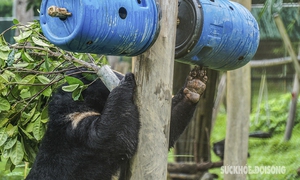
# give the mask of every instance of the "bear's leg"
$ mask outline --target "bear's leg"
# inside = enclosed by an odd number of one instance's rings
[[[207,72],[200,67],[194,67],[196,68],[192,69],[186,80],[184,87],[181,88],[177,94],[173,97],[172,102],[171,124],[170,127],[169,148],[173,147],[174,143],[178,139],[180,135],[184,130],[190,121],[192,117],[197,104],[206,87],[207,78],[206,73]]]

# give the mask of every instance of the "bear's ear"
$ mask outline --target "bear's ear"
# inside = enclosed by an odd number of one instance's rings
[[[100,114],[100,113],[92,111],[88,111],[84,112],[75,112],[68,115],[67,114],[67,119],[69,119],[72,123],[72,127],[74,130],[77,126],[79,122],[80,122],[84,119],[91,116],[99,116]]]

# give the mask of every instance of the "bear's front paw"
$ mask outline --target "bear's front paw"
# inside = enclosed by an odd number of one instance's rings
[[[185,95],[191,102],[196,103],[199,101],[201,94],[203,94],[203,93],[206,88],[206,84],[207,80],[206,71],[204,70],[200,67],[197,66],[193,69],[192,69],[186,81],[186,86],[183,91]]]

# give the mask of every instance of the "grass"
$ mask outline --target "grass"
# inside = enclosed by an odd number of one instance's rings
[[[296,180],[300,178],[296,173],[296,169],[300,167],[300,158],[299,154],[300,144],[300,124],[298,124],[294,127],[291,140],[287,142],[283,142],[284,132],[275,134],[272,138],[266,139],[257,139],[253,138],[249,139],[249,145],[248,150],[250,154],[250,158],[248,158],[247,165],[252,167],[257,166],[257,167],[268,166],[283,166],[287,171],[283,174],[254,174],[248,175],[248,179],[255,180],[284,180],[282,179],[291,180]],[[211,137],[211,142],[215,142],[224,139],[226,135],[226,114],[224,108],[219,114],[214,128]],[[223,174],[222,176],[221,171],[218,167],[218,169],[211,169],[210,173],[218,174],[219,179],[223,179]],[[212,157],[212,162],[221,160],[211,151]]]

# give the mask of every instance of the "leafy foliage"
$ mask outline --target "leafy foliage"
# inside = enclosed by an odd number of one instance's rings
[[[70,85],[62,87],[66,91],[73,92],[73,98],[80,101],[80,93],[87,87],[79,80],[63,74],[81,65],[77,62],[89,63],[81,59],[85,59],[90,60],[97,55],[92,56],[84,54],[74,53],[63,51],[47,41],[47,39],[43,36],[38,22],[36,21],[28,25],[20,25],[17,20],[13,20],[15,25],[0,34],[0,147],[1,161],[6,162],[6,169],[12,170],[17,165],[25,161],[31,163],[34,161],[39,144],[45,132],[48,119],[48,113],[47,108],[50,97],[55,88],[67,81]],[[14,29],[20,31],[19,35],[14,37],[16,44],[9,44],[4,37],[4,34]],[[91,63],[99,65],[104,62],[100,58]],[[92,71],[86,71],[92,73]]]
[[[2,0],[0,4],[0,7],[1,17],[11,17],[12,15],[12,11],[13,1],[9,0]]]
[[[263,131],[276,133],[280,133],[285,131],[286,123],[286,121],[288,117],[289,105],[290,107],[291,94],[283,94],[278,97],[265,102],[261,103],[260,108],[260,112],[259,114],[255,113],[252,113],[250,119],[250,126],[251,130],[256,131]],[[296,113],[297,117],[296,115],[295,125],[299,123],[300,121],[300,109],[298,108]],[[298,98],[298,102],[296,103],[300,104],[300,98]]]

